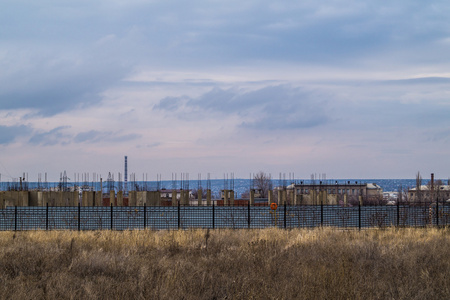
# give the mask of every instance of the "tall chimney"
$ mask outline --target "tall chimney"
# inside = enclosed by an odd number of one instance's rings
[[[431,196],[433,199],[434,195],[434,173],[431,173]]]
[[[125,156],[124,159],[124,164],[125,162],[124,167],[124,193],[127,197],[128,193],[127,184],[127,180],[128,176],[127,175],[128,171],[127,162],[127,156]]]

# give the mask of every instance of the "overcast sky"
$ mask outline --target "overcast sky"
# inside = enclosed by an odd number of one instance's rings
[[[260,170],[273,174],[294,172],[297,178],[309,178],[311,173],[326,173],[327,178],[413,178],[418,170],[427,178],[432,171],[439,178],[450,178],[450,3],[446,1],[366,1],[256,1],[101,0],[97,1],[76,0],[1,0],[0,5],[0,170],[2,182],[28,172],[30,180],[37,180],[38,173],[48,173],[49,179],[56,180],[65,169],[69,174],[95,172],[106,178],[107,172],[123,172],[123,157],[128,154],[130,173],[148,173],[149,180],[162,173],[162,179],[171,179],[171,173],[189,172],[196,180],[198,172],[213,178],[223,178],[223,174],[234,172],[235,177],[246,178]]]

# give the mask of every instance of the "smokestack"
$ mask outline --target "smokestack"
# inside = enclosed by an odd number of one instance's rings
[[[431,173],[431,192],[433,195],[434,189],[434,173]]]
[[[124,159],[124,194],[127,195],[128,195],[127,182],[127,177],[128,179],[127,172],[128,174],[127,160],[127,156],[125,156]]]

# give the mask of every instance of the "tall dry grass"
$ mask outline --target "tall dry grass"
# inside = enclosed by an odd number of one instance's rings
[[[327,229],[295,230],[262,229],[258,230],[124,231],[71,232],[67,231],[35,232],[0,232],[0,299],[6,299],[450,299],[450,229],[399,229],[356,231],[339,231]]]

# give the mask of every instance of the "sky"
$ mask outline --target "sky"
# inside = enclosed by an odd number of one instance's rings
[[[210,173],[212,179],[233,173],[235,178],[246,178],[260,170],[271,174],[294,173],[296,178],[310,178],[310,174],[325,174],[328,179],[353,178],[414,178],[419,170],[425,179],[432,172],[438,178],[450,178],[450,3],[446,1],[427,1],[405,0],[392,1],[362,0],[286,1],[248,0],[244,1],[114,0],[1,0],[0,6],[0,181],[8,181],[27,173],[30,181],[36,181],[39,174],[47,173],[49,180],[57,180],[64,170],[69,174],[94,173],[102,175],[124,173],[124,155],[128,155],[129,171],[139,178],[146,172],[149,180],[170,179],[173,173],[189,173],[191,178]]]

